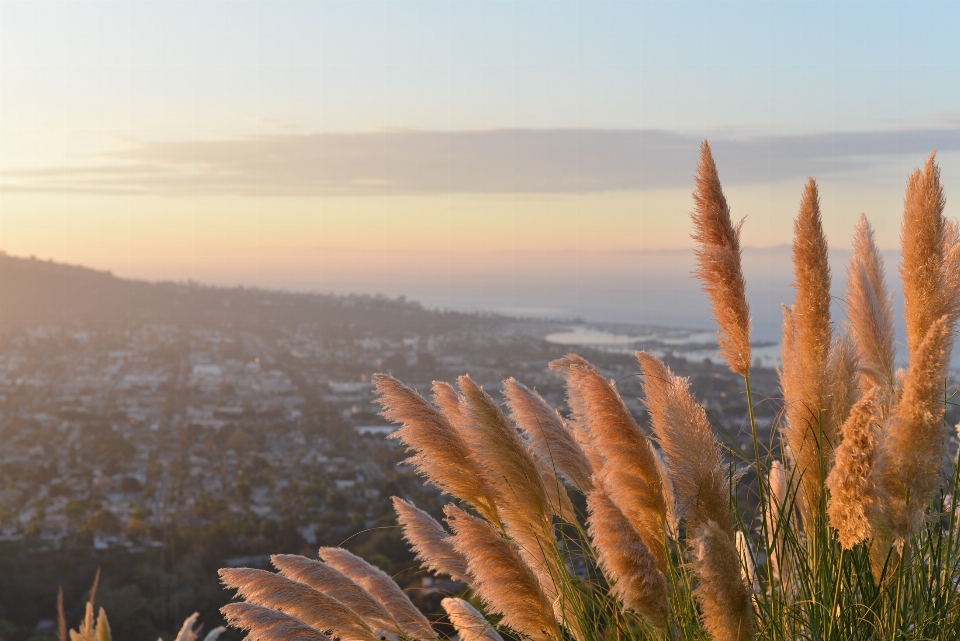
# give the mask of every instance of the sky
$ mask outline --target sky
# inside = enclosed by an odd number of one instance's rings
[[[848,246],[856,217],[867,212],[883,249],[896,250],[905,178],[936,147],[949,199],[960,178],[960,57],[953,32],[960,19],[960,2],[915,2],[499,0],[99,1],[0,0],[0,250],[112,271],[126,277],[322,291],[403,294],[434,306],[582,316],[589,319],[704,325],[706,305],[689,279],[691,192],[699,142],[709,138],[735,218],[746,217],[742,239],[755,257],[753,307],[774,310],[789,299],[788,244],[801,189],[808,175],[818,179],[827,238],[838,251]],[[839,257],[834,280],[842,285],[843,267]]]

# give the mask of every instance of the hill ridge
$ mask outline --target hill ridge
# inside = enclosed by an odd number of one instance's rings
[[[429,310],[402,297],[394,299],[384,296],[353,294],[346,295],[290,292],[241,286],[225,287],[194,282],[150,281],[121,278],[111,272],[35,258],[21,258],[0,252],[0,333],[40,325],[56,325],[80,328],[129,326],[152,322],[202,327],[226,324],[239,327],[291,327],[301,324],[348,325],[354,329],[366,327],[386,335],[408,331],[415,326],[420,332],[445,331],[467,320],[486,324],[504,322],[507,317]]]

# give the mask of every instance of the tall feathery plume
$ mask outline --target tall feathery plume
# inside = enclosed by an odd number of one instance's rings
[[[432,386],[432,397],[434,404],[454,426],[459,429],[466,429],[462,422],[462,411],[460,405],[461,398],[453,386],[446,382],[440,381],[433,381]]]
[[[552,601],[560,595],[561,572],[566,572],[558,554],[552,518],[556,511],[549,498],[549,491],[545,486],[543,470],[527,449],[523,440],[494,401],[469,376],[460,376],[458,383],[462,397],[461,410],[464,420],[469,427],[471,449],[479,467],[488,475],[488,485],[495,488],[498,512],[508,533],[518,544],[525,561],[529,563],[540,581],[543,590]],[[560,483],[551,471],[555,492]],[[565,517],[571,518],[569,511]]]
[[[398,516],[398,520],[403,529],[403,535],[425,568],[437,573],[449,575],[452,579],[468,582],[466,559],[454,548],[451,538],[442,525],[425,512],[399,497],[392,497],[394,508]]]
[[[895,574],[894,570],[898,567],[901,559],[900,549],[895,544],[895,535],[885,520],[879,520],[872,524],[873,535],[869,545],[869,557],[873,578],[877,583],[890,581]]]
[[[380,602],[405,634],[421,641],[433,641],[438,637],[427,619],[420,613],[407,596],[387,574],[344,549],[328,547],[320,549],[320,556],[329,565],[335,568],[347,576]]]
[[[554,409],[549,406],[539,394],[522,385],[511,377],[504,382],[504,393],[513,421],[524,432],[536,453],[542,458],[547,461],[574,486],[586,494],[591,488],[591,478],[593,471],[589,461],[571,431]]]
[[[523,442],[531,458],[534,462],[540,475],[542,483],[546,492],[553,514],[569,522],[575,520],[574,508],[562,480],[558,474],[558,470],[550,460],[542,456],[534,449],[532,444],[528,439]]]
[[[741,530],[737,530],[735,534],[735,545],[740,561],[742,577],[744,581],[750,588],[754,594],[759,593],[760,587],[756,571],[755,556],[751,548],[750,544]]]
[[[477,444],[479,436],[467,413],[467,404],[463,396],[447,383],[438,381],[433,381],[433,398],[436,405],[450,422],[465,438],[468,444]],[[573,518],[573,508],[568,496],[557,478],[557,468],[552,463],[542,459],[528,438],[524,444],[536,468],[548,497],[552,513],[568,520]],[[499,483],[496,476],[489,486],[494,487]],[[495,495],[496,491],[491,489],[491,494]],[[477,454],[473,453],[474,459],[478,458]]]
[[[930,155],[923,170],[915,170],[908,180],[904,204],[901,232],[902,258],[900,269],[903,286],[907,348],[912,357],[926,338],[931,327],[944,315],[955,311],[956,301],[950,301],[951,291],[944,291],[946,276],[945,268],[951,231],[944,216],[945,196],[934,154]],[[955,313],[948,323],[955,319]]]
[[[195,612],[185,619],[174,641],[196,641],[198,634],[195,624],[199,618],[199,612]]]
[[[88,601],[86,605],[85,616],[83,621],[80,625],[77,630],[70,629],[69,632],[70,641],[93,641],[93,607],[92,603]],[[90,623],[89,627],[86,622]]]
[[[928,159],[923,171],[915,170],[908,182],[901,233],[902,251],[901,276],[903,280],[905,318],[908,350],[911,358],[926,338],[931,327],[942,318],[951,331],[960,314],[960,228],[957,223],[944,219],[945,197],[934,153]],[[952,333],[947,339],[941,377],[946,374],[953,345]]]
[[[701,607],[705,626],[712,641],[750,641],[754,640],[754,613],[751,603],[750,592],[742,577],[740,560],[734,542],[723,528],[713,521],[709,521],[696,528],[691,542],[694,556],[693,567],[699,581],[694,593]]]
[[[534,572],[522,559],[519,552],[512,542],[506,539],[490,524],[448,504],[445,508],[448,523],[454,532],[453,540],[455,548],[468,560],[468,571],[473,580],[471,586],[491,612],[502,615],[501,624],[523,636],[539,641],[560,639],[560,631],[552,611],[552,605],[541,590],[540,582]]]
[[[657,466],[659,472],[664,493],[664,497],[666,505],[666,518],[667,524],[671,531],[675,531],[679,523],[678,509],[672,480],[661,450],[654,449]]]
[[[378,374],[372,378],[379,395],[377,401],[384,409],[382,414],[387,420],[403,424],[391,437],[399,439],[416,453],[407,461],[440,489],[470,503],[482,514],[493,522],[497,522],[496,506],[483,482],[483,477],[470,456],[470,448],[461,435],[444,415],[418,394],[390,376]]]
[[[942,399],[946,361],[951,337],[951,327],[947,317],[943,316],[931,325],[925,338],[911,355],[911,359],[904,381],[903,391],[892,419],[888,424],[883,438],[883,457],[880,469],[884,511],[888,524],[896,536],[908,540],[923,526],[925,510],[939,487],[941,463],[946,439],[946,431],[943,423],[944,407]]]
[[[883,260],[875,241],[874,233],[865,215],[861,214],[856,227],[853,242],[853,252],[847,274],[846,305],[850,331],[857,344],[861,367],[862,382],[865,389],[878,388],[885,391],[887,396],[892,396],[895,364],[893,301],[886,283]]]
[[[562,483],[549,463],[533,453],[493,400],[466,375],[457,379],[461,394],[459,421],[463,422],[473,453],[481,468],[490,472],[489,486],[496,488],[498,511],[507,533],[517,543],[520,556],[536,576],[544,595],[553,605],[556,621],[568,621],[569,632],[579,640],[583,635],[571,613],[576,609],[570,599],[568,587],[570,583],[569,572],[558,551],[552,517],[556,515],[568,521],[575,519],[572,505]]]
[[[842,441],[835,451],[834,465],[826,481],[830,494],[828,513],[831,525],[837,530],[841,545],[847,550],[872,536],[873,511],[877,509],[878,497],[874,474],[879,448],[881,409],[879,400],[882,395],[882,388],[873,386],[855,406],[842,427]]]
[[[315,629],[293,617],[264,607],[246,603],[231,603],[221,607],[221,612],[231,626],[249,631],[245,638],[251,641],[330,641],[330,637],[324,633]]]
[[[335,598],[353,611],[364,621],[394,635],[400,632],[399,626],[382,604],[359,585],[340,571],[322,562],[297,555],[271,555],[271,562],[282,576],[304,584]]]
[[[108,619],[104,608],[100,607],[95,627],[94,635],[97,641],[112,641],[112,634]]]
[[[70,629],[69,632],[70,641],[93,641],[93,606],[89,601],[86,606],[86,613],[83,621],[77,630]],[[85,625],[88,620],[91,622],[89,627]]]
[[[597,369],[580,356],[570,354],[549,364],[551,369],[562,371],[567,377],[567,398],[576,421],[589,431],[592,446],[603,460],[602,467],[598,471],[611,500],[616,504],[647,547],[656,556],[658,568],[666,569],[665,531],[668,511],[660,473],[652,445],[637,425],[633,417],[616,390]]]
[[[264,570],[245,568],[224,568],[219,571],[222,582],[228,588],[235,589],[247,602],[283,612],[318,630],[332,631],[333,635],[346,641],[378,641],[378,637],[355,613],[336,599],[306,585]]]
[[[823,231],[816,183],[810,178],[805,188],[796,222],[793,247],[796,299],[789,315],[785,314],[780,380],[785,402],[786,425],[784,431],[790,455],[794,462],[803,492],[801,505],[805,521],[809,521],[816,512],[820,499],[832,444],[836,443],[835,424],[827,414],[826,400],[824,396],[832,332],[830,316],[830,276],[826,239]]]
[[[95,598],[98,588],[100,577],[100,569],[98,568],[92,585],[90,589],[89,597],[86,605],[84,618],[77,630],[70,630],[69,634],[71,641],[93,641],[95,620],[94,611]]]
[[[723,193],[709,144],[703,140],[696,178],[696,188],[694,192],[695,211],[692,215],[695,231],[692,237],[698,244],[695,253],[698,263],[696,275],[702,282],[702,287],[711,299],[712,312],[718,326],[718,340],[721,354],[732,371],[744,377],[748,377],[751,361],[750,332],[750,315],[745,293],[745,282],[741,265],[740,233],[741,223],[735,226],[731,220],[729,207]]]
[[[941,292],[941,304],[945,314],[951,321],[951,327],[960,317],[960,223],[954,220],[946,222],[946,230],[944,242],[944,257],[943,278]]]
[[[460,411],[469,427],[470,437],[469,445],[477,465],[491,479],[490,485],[495,488],[498,505],[503,504],[503,511],[515,511],[514,517],[530,520],[548,521],[553,513],[539,472],[533,459],[520,436],[494,401],[469,376],[461,376],[458,380],[461,396]]]
[[[829,432],[835,435],[829,444],[831,451],[841,439],[840,430],[860,396],[860,362],[856,343],[848,333],[842,333],[834,339],[829,355],[825,374],[824,403],[826,411],[825,419],[829,424]]]
[[[217,641],[218,639],[226,630],[224,626],[219,626],[210,630],[206,635],[202,641]]]
[[[456,631],[461,641],[504,641],[501,636],[486,619],[486,618],[464,599],[448,597],[443,599],[441,603]]]
[[[539,396],[516,383],[512,378],[504,382],[504,395],[511,410],[511,418],[524,435],[521,441],[536,466],[554,514],[568,521],[575,520],[574,509],[561,479],[563,463],[558,461],[547,442],[548,438],[553,441],[566,439],[559,447],[566,447],[560,458],[579,452],[582,458],[582,453],[572,436],[563,426],[560,418]],[[537,417],[528,415],[523,411],[538,411],[543,412],[545,420],[549,421],[551,412],[553,413],[553,429],[559,428],[560,433],[546,437]],[[519,417],[513,409],[509,394],[511,390],[515,397],[518,393],[524,396],[521,403],[529,403],[532,407],[523,406]],[[518,419],[526,419],[532,432],[525,429]],[[515,388],[520,386],[530,397]],[[539,399],[539,406],[534,405],[535,399]],[[570,451],[570,444],[577,450]]]
[[[673,483],[677,503],[683,511],[692,531],[711,520],[723,529],[731,540],[734,536],[732,515],[729,504],[729,476],[722,463],[716,439],[710,427],[706,413],[690,392],[687,380],[674,375],[659,358],[644,352],[636,352],[643,374],[644,401],[651,418],[651,424],[666,457]]]
[[[589,537],[597,551],[599,564],[604,574],[612,583],[612,592],[627,608],[641,615],[652,625],[659,628],[665,628],[669,611],[667,582],[664,576],[657,568],[657,560],[598,482],[587,498],[589,516],[587,524]]]
[[[592,471],[594,475],[600,472],[604,465],[605,458],[600,452],[598,448],[593,435],[590,431],[590,425],[584,421],[573,418],[564,422],[570,429],[577,443],[586,457]]]
[[[768,491],[766,498],[768,502],[768,507],[766,512],[768,536],[772,545],[768,555],[774,575],[777,579],[783,579],[782,569],[784,544],[784,532],[791,527],[790,518],[793,511],[787,504],[790,484],[786,470],[781,462],[774,460],[767,475]]]
[[[945,198],[934,153],[930,155],[923,170],[915,170],[908,180],[901,231],[902,259],[900,270],[903,285],[906,334],[910,363],[903,379],[902,392],[882,440],[883,457],[880,472],[884,519],[874,527],[882,533],[870,548],[875,575],[890,553],[893,536],[908,540],[922,526],[924,510],[936,491],[944,442],[942,385],[947,372],[953,343],[952,330],[960,310],[960,235],[957,225],[944,219]]]

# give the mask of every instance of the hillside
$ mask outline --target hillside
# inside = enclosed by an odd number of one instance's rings
[[[419,304],[400,299],[365,296],[342,296],[280,292],[257,289],[212,287],[194,283],[150,282],[118,278],[112,274],[83,267],[0,254],[0,331],[5,332],[38,325],[56,325],[80,328],[101,327],[119,327],[149,323],[169,323],[184,326],[231,326],[243,328],[287,327],[306,324],[319,325],[332,332],[342,327],[353,334],[367,330],[382,335],[390,335],[414,328],[422,332],[437,332],[469,326],[488,329],[505,322],[505,318],[426,310]]]

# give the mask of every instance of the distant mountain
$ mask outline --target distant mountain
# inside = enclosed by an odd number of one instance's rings
[[[343,296],[291,293],[239,287],[235,288],[212,287],[194,283],[152,282],[122,279],[106,272],[31,258],[27,259],[0,254],[0,332],[38,325],[55,325],[75,327],[120,327],[150,323],[167,323],[197,327],[229,325],[240,328],[294,327],[301,324],[322,325],[334,332],[338,328],[349,329],[352,335],[365,329],[380,336],[399,334],[415,329],[419,333],[430,333],[498,324],[507,321],[504,317],[431,311],[414,302],[375,296]]]

